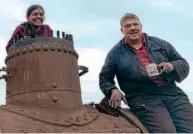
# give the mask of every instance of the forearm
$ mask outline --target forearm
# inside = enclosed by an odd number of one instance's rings
[[[100,88],[104,94],[105,96],[110,97],[111,93],[111,90],[117,88],[115,85],[115,83],[113,79],[113,78],[110,77],[108,73],[109,72],[101,72],[99,76],[99,84]]]

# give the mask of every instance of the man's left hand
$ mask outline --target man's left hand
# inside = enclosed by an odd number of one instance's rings
[[[170,73],[171,72],[174,70],[174,66],[170,63],[167,62],[163,62],[158,65],[158,69],[162,70],[162,72]]]

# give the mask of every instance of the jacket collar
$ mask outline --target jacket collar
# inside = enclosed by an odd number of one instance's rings
[[[143,33],[143,35],[146,41],[146,46],[148,50],[153,49],[161,48],[159,46],[155,45],[152,44],[154,44],[154,43],[151,39],[147,33]],[[123,37],[119,42],[120,43],[120,47],[119,51],[122,55],[125,51],[126,53],[125,41]],[[153,48],[152,45],[155,46]]]

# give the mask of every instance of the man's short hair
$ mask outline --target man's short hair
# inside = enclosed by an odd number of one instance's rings
[[[125,23],[125,21],[131,19],[129,20],[133,19],[137,19],[140,23],[140,20],[138,16],[132,13],[127,13],[121,18],[120,23],[120,25],[122,25],[124,21]]]

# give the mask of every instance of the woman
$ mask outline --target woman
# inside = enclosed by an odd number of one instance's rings
[[[51,29],[50,26],[46,25],[43,24],[45,17],[45,13],[43,7],[39,5],[33,5],[29,7],[26,14],[27,22],[25,22],[16,27],[15,31],[13,32],[12,36],[7,45],[6,50],[8,51],[9,48],[13,43],[18,41],[24,38],[30,38],[47,37],[51,37],[52,35]]]

